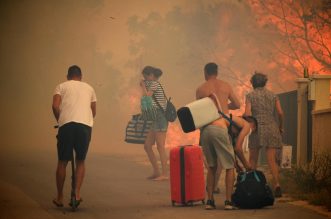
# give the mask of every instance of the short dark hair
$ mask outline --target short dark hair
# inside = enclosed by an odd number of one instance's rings
[[[250,81],[254,89],[256,88],[263,87],[265,86],[268,80],[267,76],[264,74],[259,72],[255,72],[253,76],[251,77]]]
[[[255,130],[256,132],[258,128],[258,123],[256,118],[252,116],[243,116],[242,118],[248,122],[250,123],[254,123],[255,127],[256,127]]]
[[[153,74],[153,73],[155,69],[154,67],[150,66],[145,66],[142,71],[143,76],[144,75],[148,75]]]
[[[77,77],[81,77],[82,75],[80,67],[76,65],[72,65],[74,66],[70,66],[68,70],[67,78],[69,79],[75,77],[75,76]]]
[[[218,71],[218,67],[216,63],[211,63],[213,62],[206,64],[204,68],[204,72],[208,75],[217,75]]]

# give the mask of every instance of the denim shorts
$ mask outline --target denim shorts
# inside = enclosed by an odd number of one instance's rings
[[[168,122],[166,118],[165,119],[164,111],[160,109],[158,109],[157,112],[156,116],[156,120],[153,123],[151,129],[153,131],[162,132],[166,132],[168,127]]]

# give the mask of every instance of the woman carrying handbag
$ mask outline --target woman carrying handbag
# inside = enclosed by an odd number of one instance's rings
[[[164,94],[162,86],[158,81],[159,77],[162,75],[162,71],[160,69],[149,66],[147,66],[143,69],[142,74],[144,78],[140,83],[143,91],[142,103],[150,101],[147,99],[151,99],[153,110],[150,110],[155,112],[155,116],[152,116],[153,123],[150,130],[147,135],[144,146],[144,148],[151,164],[153,169],[153,174],[146,179],[156,180],[154,181],[166,180],[168,179],[167,172],[167,156],[165,148],[165,143],[168,126],[168,122],[165,116],[165,112],[167,103],[167,100]],[[155,143],[160,156],[161,164],[161,172],[159,169],[158,163],[152,147]],[[144,115],[144,112],[141,113]]]

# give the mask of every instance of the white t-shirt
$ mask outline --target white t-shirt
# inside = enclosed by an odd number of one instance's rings
[[[96,95],[94,89],[88,84],[84,82],[80,81],[72,80],[67,81],[60,84],[55,88],[54,95],[58,94],[61,96],[60,113],[59,121],[58,122],[60,126],[70,122],[75,122],[84,124],[91,127],[93,126],[93,117],[91,107],[91,102],[96,102]]]

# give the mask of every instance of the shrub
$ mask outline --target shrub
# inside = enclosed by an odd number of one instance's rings
[[[309,203],[317,205],[322,205],[326,206],[331,211],[331,155],[326,153],[324,154],[319,154],[315,153],[311,162],[305,165],[301,166],[295,166],[290,170],[284,170],[282,173],[282,185],[284,185],[284,191],[288,193],[295,198],[303,199],[308,201]]]

